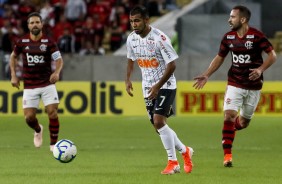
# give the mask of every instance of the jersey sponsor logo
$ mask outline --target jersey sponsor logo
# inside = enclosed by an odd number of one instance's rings
[[[246,54],[246,55],[241,54],[237,55],[232,52],[232,59],[233,63],[242,63],[240,64],[247,63],[251,63],[250,57],[251,59],[250,55]]]
[[[45,56],[39,55],[30,55],[27,53],[26,52],[27,63],[28,61],[28,66],[35,66],[35,64],[39,63],[43,63],[45,62],[44,57]]]
[[[163,35],[161,35],[162,40],[165,41],[166,39],[167,38]]]
[[[47,45],[45,44],[41,44],[40,47],[39,47],[42,52],[45,52],[47,49]]]
[[[153,54],[147,54],[135,53],[136,57],[139,58],[141,57],[146,58],[156,58],[156,54],[152,53]]]
[[[30,42],[30,40],[28,39],[22,39],[22,42]]]
[[[162,51],[163,49],[165,53],[169,59],[171,59],[171,55],[170,54],[166,48],[161,41],[159,41],[161,48]]]
[[[159,63],[157,59],[156,58],[146,59],[139,58],[138,57],[137,62],[139,66],[139,67],[144,68],[157,68],[159,65]]]
[[[248,40],[245,44],[245,47],[248,49],[252,49],[253,45],[253,42],[249,41]]]
[[[48,39],[41,39],[41,42],[44,43],[48,42]]]
[[[227,39],[235,39],[235,35],[227,35]]]
[[[249,39],[254,38],[254,35],[246,35],[246,38]]]

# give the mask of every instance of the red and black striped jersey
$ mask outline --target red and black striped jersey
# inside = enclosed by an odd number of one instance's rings
[[[41,39],[37,41],[34,41],[31,39],[29,33],[18,40],[14,47],[14,52],[17,56],[21,55],[23,62],[23,73],[24,89],[31,89],[45,86],[50,85],[49,78],[52,73],[51,66],[51,61],[55,60],[61,57],[61,55],[55,42],[50,38],[44,35],[43,35]]]
[[[267,53],[273,50],[273,48],[271,44],[264,34],[256,29],[251,27],[250,26],[247,32],[241,39],[238,35],[236,31],[231,31],[225,34],[221,41],[220,47],[218,55],[222,57],[226,57],[230,50],[232,59],[232,64],[228,72],[228,84],[237,87],[244,88],[242,89],[258,90],[262,88],[263,82],[263,74],[259,79],[255,81],[249,80],[249,75],[251,71],[250,69],[254,69],[257,68],[263,64],[263,60],[262,53],[263,51]]]

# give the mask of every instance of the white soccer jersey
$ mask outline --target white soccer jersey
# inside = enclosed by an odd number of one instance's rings
[[[127,39],[127,58],[137,62],[141,70],[142,74],[142,81],[143,95],[145,98],[148,97],[148,90],[155,84],[160,80],[164,73],[167,64],[177,59],[178,57],[177,53],[172,47],[170,39],[163,32],[151,26],[151,30],[146,37],[143,38],[134,32],[129,35]],[[168,80],[160,89],[176,89],[176,79],[173,73]]]

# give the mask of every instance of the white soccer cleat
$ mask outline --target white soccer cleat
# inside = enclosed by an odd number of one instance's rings
[[[40,123],[39,126],[41,127],[41,131],[39,133],[35,132],[34,135],[34,146],[37,148],[41,147],[43,140],[42,136],[43,134],[43,127]]]

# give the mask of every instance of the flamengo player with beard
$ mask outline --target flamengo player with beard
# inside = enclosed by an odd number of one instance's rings
[[[204,73],[194,78],[196,81],[193,86],[197,89],[203,88],[209,78],[222,64],[230,50],[232,57],[232,63],[228,73],[228,82],[224,100],[224,123],[222,131],[222,144],[224,152],[224,158],[223,165],[226,167],[232,167],[232,153],[231,151],[236,131],[246,128],[249,124],[258,104],[260,97],[260,93],[263,83],[263,72],[273,64],[276,60],[276,54],[271,44],[264,34],[256,29],[248,25],[251,14],[250,10],[244,6],[238,5],[231,10],[230,17],[228,21],[232,30],[225,34],[221,42],[218,54],[212,61],[209,67]],[[266,59],[263,62],[262,54],[263,50],[267,55]],[[237,115],[239,111],[241,115]]]
[[[36,113],[41,98],[44,104],[46,113],[48,114],[49,120],[50,144],[50,151],[52,151],[54,146],[58,139],[59,127],[59,122],[57,113],[59,101],[58,95],[55,84],[59,79],[59,75],[63,66],[63,60],[56,44],[52,39],[43,34],[42,29],[43,28],[42,19],[39,13],[35,12],[29,15],[27,22],[30,33],[19,39],[15,45],[10,57],[11,81],[12,86],[19,89],[20,85],[20,80],[16,75],[16,71],[15,67],[19,57],[21,54],[23,61],[23,81],[24,85],[23,96],[23,107],[25,119],[28,126],[34,130],[34,145],[38,148],[42,146],[42,141],[43,126],[37,122]],[[51,61],[56,61],[56,68],[53,73],[51,69]]]
[[[176,67],[175,62],[178,56],[172,46],[169,38],[161,31],[149,25],[149,20],[148,13],[145,7],[141,6],[137,6],[130,11],[130,23],[134,31],[127,37],[127,56],[128,60],[126,80],[125,79],[127,93],[131,96],[133,96],[132,92],[133,88],[130,78],[133,71],[134,62],[138,64],[142,73],[142,84],[143,94],[149,118],[154,127],[159,134],[164,147],[166,149],[168,157],[168,163],[165,169],[160,174],[174,174],[180,172],[180,167],[176,157],[176,149],[181,153],[184,160],[184,171],[189,174],[192,170],[192,159],[193,149],[184,145],[179,139],[176,134],[166,123],[169,116],[173,114],[172,107],[176,92],[176,80],[174,75],[174,71]]]

